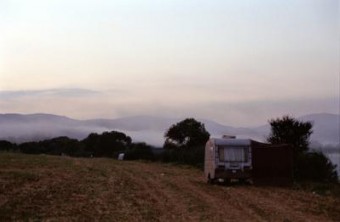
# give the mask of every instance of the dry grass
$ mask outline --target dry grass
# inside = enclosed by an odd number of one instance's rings
[[[38,155],[29,155],[0,153],[0,221],[34,221],[38,220],[49,221],[340,221],[340,200],[338,196],[326,195],[322,196],[311,192],[286,188],[261,187],[249,186],[233,186],[229,187],[206,184],[201,171],[187,167],[174,166],[169,164],[138,162],[118,161],[110,159],[87,159]]]

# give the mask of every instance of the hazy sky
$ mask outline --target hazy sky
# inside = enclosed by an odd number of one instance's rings
[[[264,0],[260,1],[248,0],[167,0],[78,0],[0,0],[0,113],[16,112],[21,113],[35,113],[39,112],[59,114],[82,119],[98,117],[112,118],[135,115],[152,115],[172,117],[192,117],[212,119],[225,124],[244,126],[266,123],[268,119],[287,114],[297,116],[309,113],[322,112],[339,113],[340,7],[338,0]]]

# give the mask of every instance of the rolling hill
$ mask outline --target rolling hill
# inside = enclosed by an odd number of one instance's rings
[[[100,133],[104,131],[116,130],[121,131],[132,137],[134,141],[143,141],[156,146],[161,146],[163,142],[163,136],[167,129],[173,124],[181,120],[180,119],[145,116],[138,116],[114,119],[103,119],[77,120],[66,117],[49,114],[32,114],[28,115],[16,114],[0,114],[0,139],[4,139],[18,143],[27,141],[38,140],[60,136],[67,136],[71,138],[82,139],[92,132],[96,132]],[[336,145],[340,143],[339,120],[340,115],[330,114],[311,114],[299,118],[300,120],[313,122],[313,133],[310,139],[316,143]],[[203,122],[212,136],[220,137],[225,134],[234,135],[240,138],[252,138],[263,142],[269,133],[269,126],[265,125],[257,127],[238,127],[226,126],[207,119],[198,119]]]

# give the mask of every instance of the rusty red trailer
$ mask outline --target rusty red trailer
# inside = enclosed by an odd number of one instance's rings
[[[252,179],[255,184],[265,184],[288,185],[293,182],[293,149],[291,145],[281,144],[277,145],[261,143],[254,141],[252,143]]]

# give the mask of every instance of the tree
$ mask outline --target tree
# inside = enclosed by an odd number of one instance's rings
[[[5,140],[0,140],[0,151],[16,151],[17,147],[16,144],[10,142]]]
[[[271,132],[267,140],[273,144],[289,144],[293,146],[294,150],[294,175],[295,179],[300,180],[309,180],[323,182],[336,182],[337,180],[336,166],[332,164],[328,158],[321,153],[315,152],[307,152],[309,148],[309,138],[312,133],[312,123],[308,122],[302,122],[288,116],[283,116],[282,120],[279,118],[270,120]]]
[[[173,125],[169,128],[165,134],[165,139],[164,148],[180,148],[187,147],[185,148],[192,147],[201,146],[205,144],[211,135],[206,131],[204,124],[201,123],[192,118],[188,118],[184,120]]]
[[[307,180],[322,182],[337,182],[338,178],[338,175],[336,169],[336,165],[332,164],[332,163],[323,153],[312,151],[314,152],[309,152],[303,155],[299,155],[296,168],[298,169],[296,172],[296,178]]]
[[[64,154],[72,156],[75,156],[75,154],[80,152],[81,150],[81,143],[76,139],[72,139],[65,136],[61,136],[63,137],[58,137],[47,140],[42,141],[38,144],[43,147],[44,147],[45,153],[53,155],[59,155]]]
[[[145,143],[132,143],[125,153],[124,159],[129,160],[136,160],[141,159],[148,160],[152,160],[154,159],[154,155],[152,151],[152,146],[149,145]]]
[[[104,156],[108,157],[112,157],[117,153],[125,150],[131,143],[131,138],[123,133],[115,131],[110,131],[112,132],[103,132],[103,133],[99,135],[95,133],[91,133],[89,136],[82,141],[85,146],[85,150],[88,152],[92,153],[95,157],[100,157]]]
[[[46,151],[40,144],[39,142],[26,142],[19,145],[19,150],[24,153],[29,154],[38,154],[45,153]]]
[[[295,154],[300,153],[304,153],[302,152],[308,151],[309,142],[309,138],[312,133],[312,123],[308,122],[302,122],[295,119],[289,116],[283,116],[281,120],[280,118],[270,120],[269,123],[271,127],[271,132],[267,140],[269,143],[276,144],[289,144],[293,146]]]

